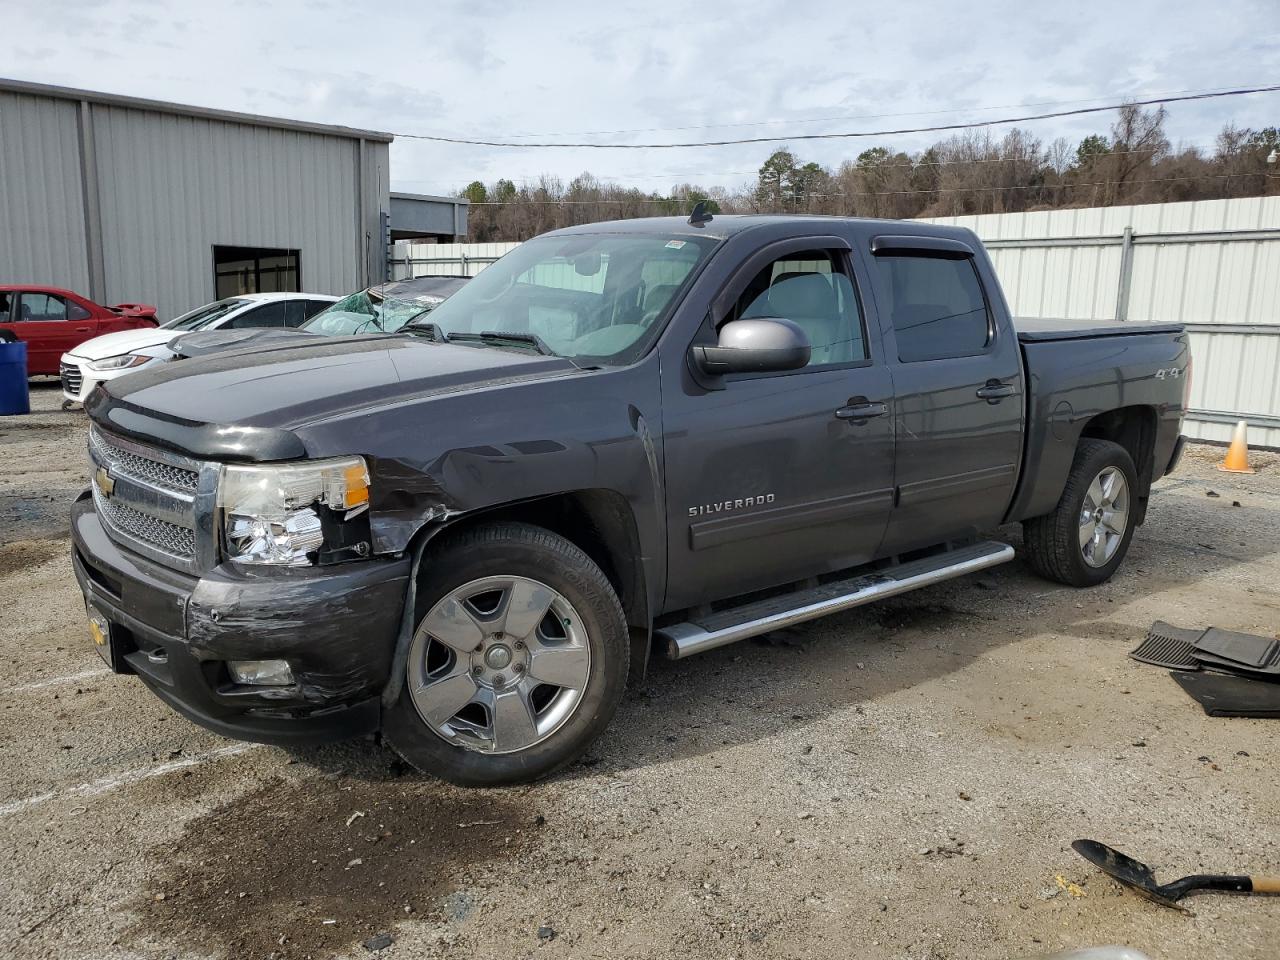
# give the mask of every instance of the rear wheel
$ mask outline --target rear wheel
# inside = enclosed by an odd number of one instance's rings
[[[1080,442],[1065,488],[1053,513],[1023,522],[1027,558],[1034,569],[1047,578],[1078,587],[1092,586],[1110,579],[1127,553],[1134,529],[1133,521],[1137,483],[1133,461],[1125,449],[1114,442],[1096,439],[1085,439]]]
[[[577,546],[545,529],[522,524],[500,524],[463,533],[426,557],[419,589],[418,626],[407,654],[404,691],[384,718],[384,733],[393,747],[418,769],[465,786],[495,785],[541,778],[580,756],[608,724],[623,694],[628,662],[627,632],[619,601],[600,568]]]

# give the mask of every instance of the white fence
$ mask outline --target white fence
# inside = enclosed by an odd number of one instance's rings
[[[1273,197],[943,218],[933,221],[972,228],[989,248],[1014,316],[1183,322],[1190,331],[1194,362],[1191,409],[1183,431],[1193,438],[1221,441],[1229,438],[1231,427],[1239,418],[1249,421],[1251,445],[1280,447],[1280,196]],[[517,244],[400,244],[394,248],[393,276],[456,274],[473,275]]]
[[[1250,444],[1280,447],[1280,196],[1272,197],[943,218],[933,221],[973,228],[989,249],[1014,316],[1183,322],[1190,330],[1193,359],[1191,409],[1183,431],[1195,438],[1223,441],[1239,418],[1250,422]]]

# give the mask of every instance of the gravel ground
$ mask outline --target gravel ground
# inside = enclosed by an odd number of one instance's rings
[[[222,740],[167,710],[134,679],[106,674],[91,648],[67,555],[67,503],[86,480],[83,413],[58,411],[58,391],[51,384],[33,390],[34,415],[0,421],[0,653],[11,679],[0,695],[0,952],[11,957],[362,957],[381,957],[730,957],[1001,958],[1118,942],[1160,958],[1276,958],[1280,939],[1280,899],[1201,896],[1187,916],[1126,894],[1069,850],[1071,839],[1094,836],[1151,863],[1162,878],[1200,871],[1280,872],[1280,722],[1208,718],[1163,672],[1125,657],[1154,619],[1274,634],[1280,624],[1280,457],[1255,453],[1256,476],[1225,475],[1212,469],[1222,451],[1193,447],[1177,475],[1160,482],[1125,567],[1111,584],[1085,593],[1039,581],[1020,563],[815,623],[778,639],[732,646],[679,663],[656,662],[646,688],[629,696],[610,730],[583,762],[553,782],[517,789],[465,792],[414,774],[372,741],[295,752]],[[1017,527],[998,532],[1019,546]]]

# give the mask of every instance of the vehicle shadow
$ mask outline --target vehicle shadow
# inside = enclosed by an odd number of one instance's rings
[[[857,706],[866,705],[965,668],[981,657],[1049,630],[1061,635],[1113,640],[1118,661],[1140,642],[1147,627],[1100,620],[1096,608],[1107,590],[1115,589],[1117,605],[1137,592],[1148,595],[1192,584],[1217,573],[1280,553],[1280,536],[1259,536],[1259,523],[1274,527],[1280,516],[1255,510],[1230,510],[1228,499],[1213,513],[1172,489],[1188,484],[1205,487],[1203,479],[1175,481],[1156,491],[1147,523],[1137,534],[1127,559],[1111,585],[1083,591],[1042,580],[1019,558],[1010,564],[816,621],[763,638],[745,641],[676,662],[654,655],[645,684],[629,693],[604,736],[583,759],[556,777],[565,782],[722,752],[743,744],[766,739]],[[300,760],[355,776],[360,768],[378,778],[412,773],[387,750],[381,758],[364,742],[296,752]],[[1020,526],[1012,525],[996,531],[994,537],[1021,549]],[[1230,609],[1203,613],[1217,625],[1232,628]]]

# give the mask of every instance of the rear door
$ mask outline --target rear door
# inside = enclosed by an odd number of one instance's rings
[[[873,290],[885,339],[896,400],[896,503],[888,524],[883,553],[897,553],[972,534],[1000,523],[1008,507],[1016,483],[1023,433],[1023,385],[1019,347],[987,263],[973,247],[961,241],[930,237],[879,236],[872,239],[869,259]]]
[[[781,373],[725,376],[721,389],[704,389],[679,366],[663,373],[664,452],[669,536],[667,609],[688,607],[818,575],[870,560],[880,544],[892,502],[893,450],[890,379],[880,354],[880,336],[867,328],[846,241],[833,237],[809,237],[770,244],[746,260],[717,297],[708,321],[716,326],[741,317],[781,317],[799,323],[813,343],[813,357],[806,368]]]
[[[16,296],[16,309],[11,316],[19,321],[10,328],[28,344],[28,371],[32,374],[57,374],[59,369],[61,355],[98,334],[98,323],[86,309],[55,294],[36,291],[23,291]]]

